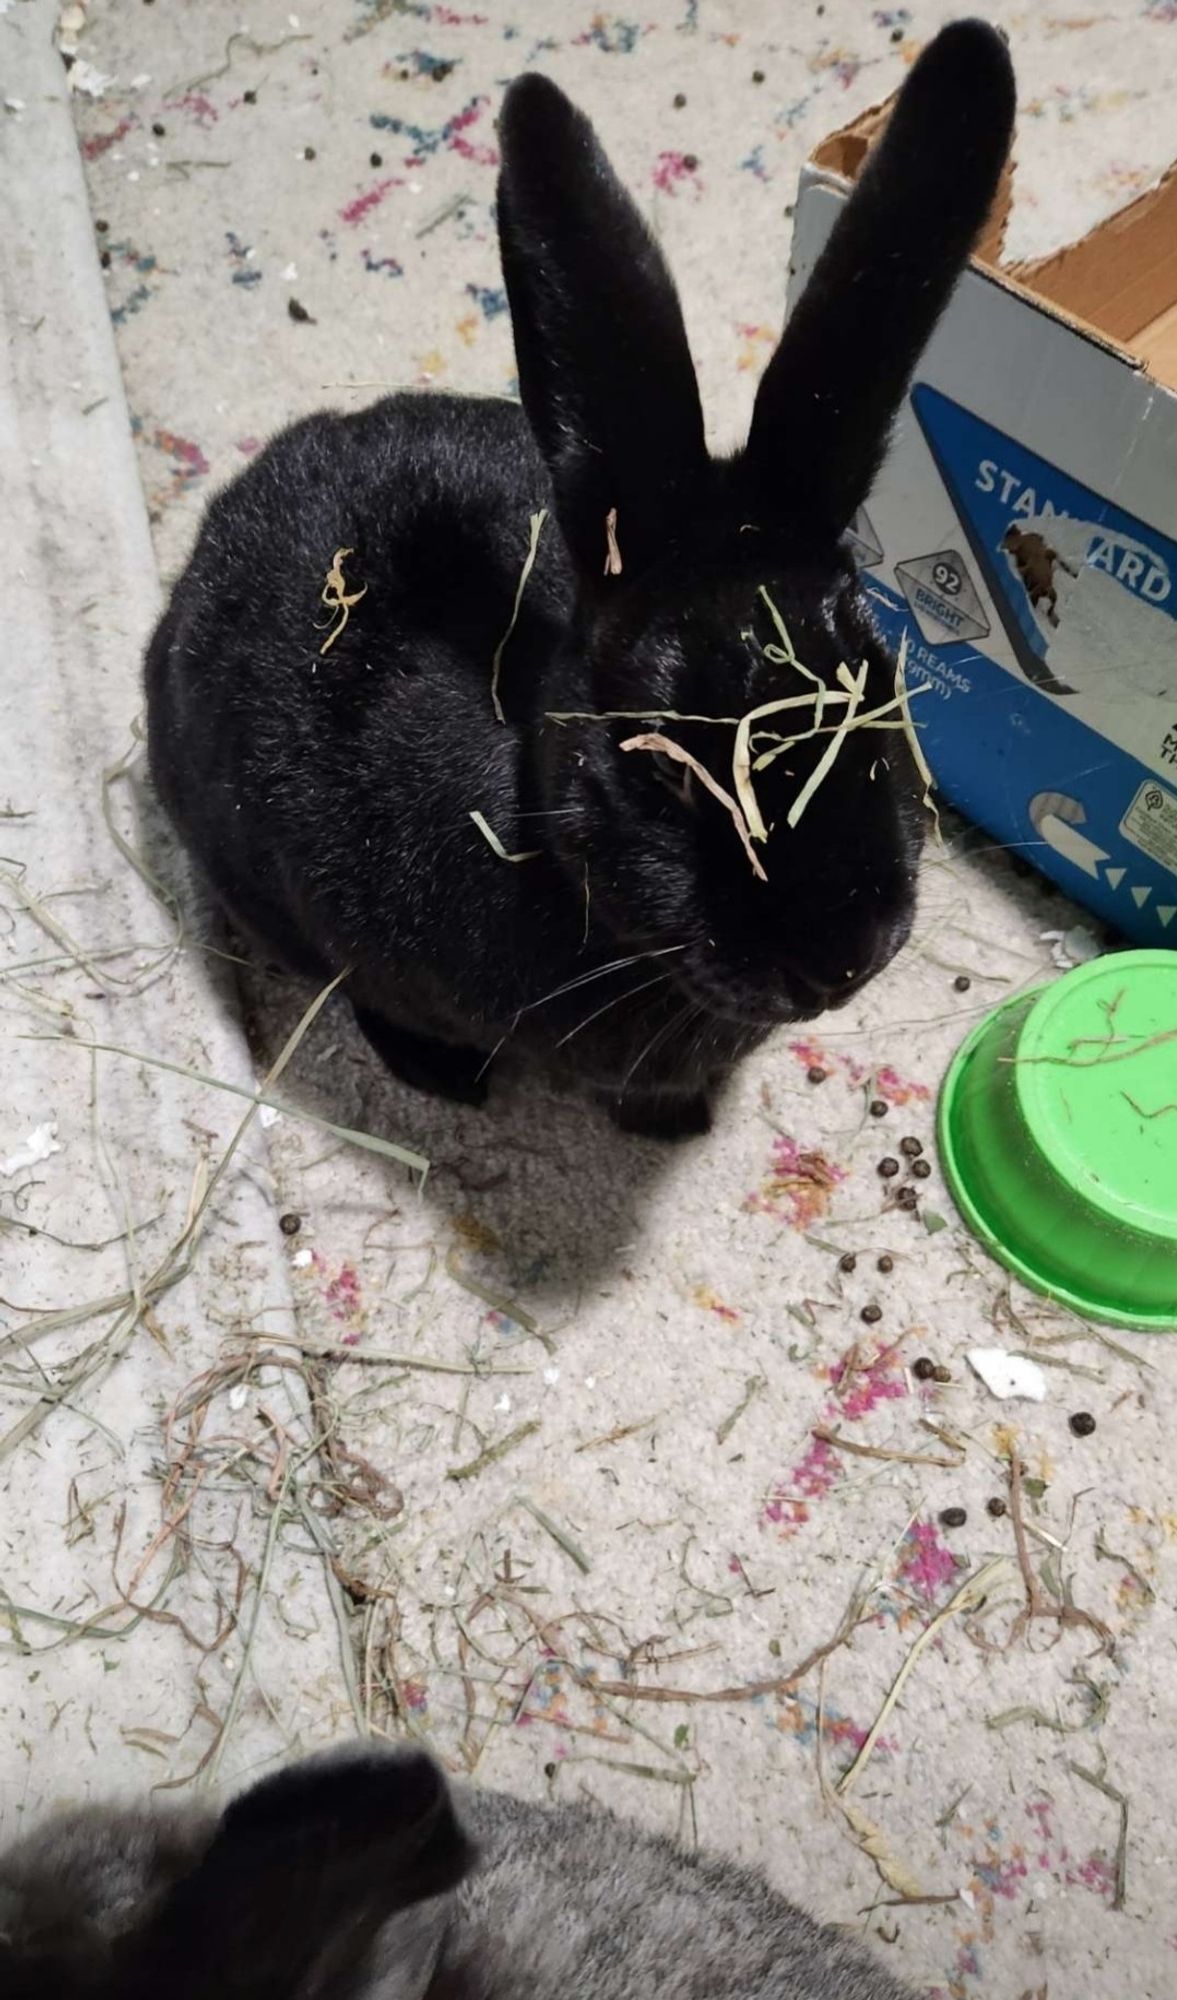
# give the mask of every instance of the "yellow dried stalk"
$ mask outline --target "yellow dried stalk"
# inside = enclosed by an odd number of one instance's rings
[[[836,1798],[835,1802],[845,1817],[855,1842],[866,1856],[873,1861],[886,1885],[905,1901],[925,1901],[921,1884],[907,1864],[894,1850],[883,1830],[852,1800]]]
[[[540,535],[547,518],[547,509],[542,509],[530,516],[530,534],[529,547],[519,578],[510,621],[492,657],[491,698],[497,722],[505,725],[505,717],[498,691],[502,656],[517,624],[523,595],[536,560]]]
[[[939,817],[931,795],[934,785],[934,779],[919,742],[910,713],[911,692],[907,688],[905,676],[908,643],[906,629],[902,636],[896,668],[895,687],[895,698],[901,710],[904,730],[913,759],[924,787],[923,804],[933,815],[939,833]],[[917,693],[926,690],[918,688]]]
[[[779,737],[753,761],[750,756],[752,723],[773,711],[769,704],[740,719],[733,757],[733,782],[753,838],[764,841],[769,836],[755,798],[752,777],[789,749],[824,732],[823,712],[826,701],[849,701],[850,705],[832,732],[829,746],[787,815],[787,824],[793,829],[831,767],[852,728],[903,729],[924,788],[923,803],[939,821],[931,796],[934,780],[919,743],[910,712],[911,696],[927,690],[906,688],[905,671],[908,642],[906,631],[902,636],[896,671],[895,694],[887,703],[861,714],[856,711],[865,691],[866,663],[855,681],[844,663],[837,672],[845,694],[832,690],[798,659],[785,623],[766,586],[758,589],[776,628],[780,644],[763,646],[764,656],[775,664],[788,665],[816,684],[814,697],[795,697],[779,706],[799,706],[812,698],[815,718],[812,728],[793,736]]]
[[[863,661],[856,676],[852,676],[843,664],[837,670],[838,677],[846,687],[851,697],[844,716],[832,736],[821,758],[791,806],[785,820],[790,829],[795,829],[809,803],[833,765],[849,730],[853,726],[856,712],[864,696],[868,669],[867,663]]]
[[[816,736],[833,734],[841,725],[827,723],[819,730],[810,730],[791,737],[777,737],[771,750],[760,752],[753,764],[753,773],[758,772],[797,744],[811,739]],[[887,713],[895,706],[889,702],[885,707],[855,717],[848,734],[863,731],[902,731],[902,720],[894,719],[889,721],[876,719],[879,715]],[[764,740],[768,740],[770,734],[766,731]]]
[[[818,707],[814,696],[802,694],[766,703],[746,713],[738,722],[733,753],[733,786],[744,813],[751,837],[765,843],[768,837],[751,780],[751,743],[752,725],[774,714],[800,707]],[[795,737],[778,739],[778,748],[761,756],[754,767],[759,770],[784,748],[805,738]],[[831,701],[847,702],[848,694],[828,691],[822,686]],[[814,735],[821,726],[819,719],[804,736]]]
[[[789,634],[779,610],[766,587],[762,585],[758,591],[769,611],[780,640],[780,647],[766,646],[762,649],[766,657],[775,664],[788,664],[814,684],[817,690],[818,719],[820,723],[820,710],[828,691],[825,682],[798,659]]]
[[[675,711],[659,711],[646,708],[627,711],[546,711],[544,719],[560,724],[578,721],[630,720],[652,722],[678,721],[737,727],[742,718],[687,713]]]
[[[513,853],[508,852],[498,836],[480,811],[472,810],[469,816],[498,858],[506,862],[517,864],[539,857],[541,850],[536,850]]]
[[[691,753],[671,739],[657,732],[647,732],[628,739],[619,746],[622,751],[643,751],[661,754],[687,767],[730,814],[755,875],[761,882],[768,879],[755,852],[743,812],[735,800]]]
[[[982,1607],[993,1589],[1012,1574],[1012,1565],[1007,1557],[999,1556],[988,1561],[965,1580],[917,1637],[892,1681],[876,1718],[851,1763],[839,1778],[835,1790],[841,1801],[857,1782],[873,1754],[880,1735],[921,1655],[952,1618],[976,1611]]]
[[[841,724],[825,724],[820,728],[816,727],[789,737],[773,736],[773,747],[760,753],[753,762],[752,769],[755,774],[770,765],[776,758],[795,746],[820,734],[833,733]],[[852,725],[853,730],[871,729],[903,731],[904,726],[901,717],[894,717],[894,712],[900,705],[893,696],[886,703],[856,716]],[[847,694],[830,692],[830,700],[846,702],[849,698]],[[910,692],[916,695],[926,690],[916,689]],[[766,738],[772,736],[773,732],[762,732]],[[894,719],[883,720],[886,716]]]
[[[368,589],[367,583],[357,591],[348,594],[342,568],[343,561],[355,552],[352,548],[339,548],[335,552],[321,592],[321,601],[333,615],[340,613],[338,624],[334,624],[320,648],[320,657],[325,656],[346,627],[352,607],[360,601]]]
[[[931,792],[934,782],[911,719],[910,700],[928,688],[908,689],[905,678],[907,635],[903,634],[897,663],[894,695],[882,704],[860,713],[869,669],[865,660],[854,675],[844,662],[837,669],[838,688],[831,688],[799,660],[780,611],[765,585],[758,591],[771,616],[780,643],[762,644],[763,655],[773,664],[789,666],[813,684],[813,691],[766,702],[738,717],[706,716],[667,711],[548,712],[546,719],[556,722],[630,720],[716,724],[735,727],[732,766],[733,797],[722,788],[693,756],[658,732],[632,738],[620,748],[656,750],[687,766],[729,811],[758,879],[768,879],[756,858],[753,842],[766,843],[770,833],[758,804],[753,778],[788,750],[826,733],[831,740],[788,812],[787,825],[793,830],[834,765],[847,736],[858,729],[903,731],[924,787],[924,803],[935,816]],[[813,726],[789,736],[754,727],[773,715],[812,707]],[[844,712],[836,724],[824,721],[825,706],[843,706]],[[755,754],[757,741],[772,746]]]

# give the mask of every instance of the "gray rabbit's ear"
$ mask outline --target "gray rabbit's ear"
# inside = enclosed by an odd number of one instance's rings
[[[359,2000],[380,1968],[382,2000],[418,2000],[428,1985],[444,1927],[444,1906],[434,1901],[458,1883],[471,1865],[472,1850],[454,1812],[445,1778],[433,1761],[419,1753],[355,1751],[308,1760],[261,1782],[230,1804],[199,1866],[172,1890],[147,1928],[128,1945],[119,2000],[209,2000],[213,1994],[224,2000]]]
[[[435,1899],[395,1914],[381,1929],[366,1975],[372,1991],[381,2000],[423,2000],[432,1984],[450,1916],[449,1907],[445,1899]]]

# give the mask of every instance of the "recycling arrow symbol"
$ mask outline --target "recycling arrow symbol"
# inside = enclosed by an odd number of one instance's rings
[[[1086,823],[1086,811],[1080,802],[1058,792],[1041,792],[1032,799],[1029,806],[1029,817],[1039,837],[1094,880],[1099,880],[1099,863],[1110,860],[1110,854],[1077,830]]]

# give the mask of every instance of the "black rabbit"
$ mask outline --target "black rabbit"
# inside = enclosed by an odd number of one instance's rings
[[[748,1869],[696,1856],[584,1806],[540,1807],[490,1792],[464,1791],[453,1801],[441,1772],[420,1753],[355,1750],[310,1759],[258,1784],[217,1816],[211,1809],[90,1808],[52,1820],[0,1857],[0,1990],[7,2000],[878,2000],[915,2000],[881,1965],[837,1932],[820,1927]]]
[[[146,659],[151,770],[170,816],[228,910],[273,955],[318,980],[350,968],[347,988],[364,1033],[398,1077],[463,1101],[480,1102],[491,1057],[506,1040],[587,1080],[624,1127],[669,1137],[707,1128],[707,1087],[774,1027],[841,1003],[885,965],[909,933],[922,828],[921,788],[902,732],[851,731],[795,826],[787,819],[848,705],[847,672],[861,678],[859,714],[894,702],[896,668],[876,633],[843,534],[869,489],[910,376],[984,222],[1007,152],[1015,103],[1010,62],[999,34],[973,20],[944,29],[920,58],[760,382],[747,447],[728,460],[711,460],[679,304],[662,256],[579,112],[539,74],[515,80],[503,104],[498,219],[523,403],[432,394],[398,394],[356,415],[321,414],[290,427],[212,505]],[[743,841],[731,811],[674,752],[683,749],[730,795],[735,720],[766,703],[816,695],[815,676],[829,692],[825,724],[754,777],[764,840]],[[503,722],[492,703],[492,667],[516,602],[531,514],[552,510],[498,666]],[[764,720],[784,735],[817,728],[813,707]],[[323,595],[332,569],[341,606],[327,631]],[[673,749],[625,749],[654,732]],[[624,711],[632,720],[552,721]],[[773,606],[802,666],[788,661]]]

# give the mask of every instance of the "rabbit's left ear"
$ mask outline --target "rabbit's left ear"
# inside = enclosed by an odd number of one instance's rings
[[[601,579],[607,552],[606,518],[614,508],[622,579],[639,574],[673,546],[678,532],[697,505],[699,482],[707,464],[701,406],[679,301],[661,251],[609,165],[589,122],[551,81],[528,73],[508,88],[500,124],[502,164],[498,190],[498,221],[502,262],[511,310],[521,398],[554,483],[557,518],[583,583]]]
[[[310,1760],[264,1780],[230,1804],[200,1865],[171,1891],[142,1933],[127,1941],[124,1976],[116,1983],[120,2000],[292,2000],[345,2000],[370,1968],[379,1936],[381,1992],[393,2000],[416,2000],[428,1985],[446,1920],[444,1905],[428,1903],[462,1880],[473,1854],[455,1816],[444,1775],[424,1754],[349,1752]]]

